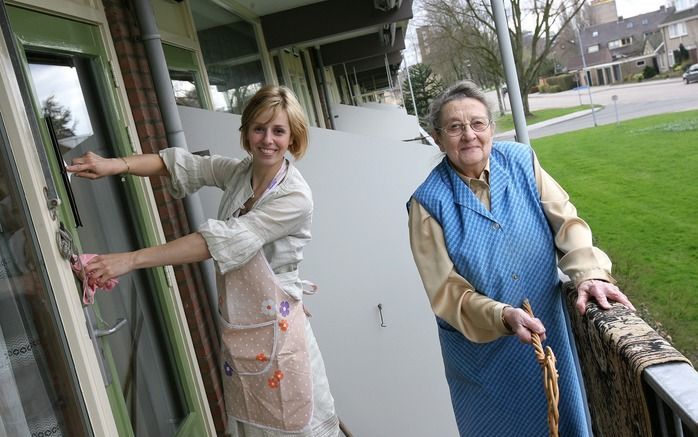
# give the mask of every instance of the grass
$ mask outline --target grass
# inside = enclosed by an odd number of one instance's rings
[[[668,333],[676,347],[698,365],[698,177],[698,110],[683,113],[654,116],[623,122],[620,126],[608,125],[532,140],[533,146],[543,166],[568,192],[579,213],[591,226],[597,246],[606,251],[614,262],[614,275],[636,306],[648,310],[651,318],[659,322],[655,327]]]
[[[532,124],[580,111],[590,109],[591,105],[583,105],[574,107],[560,108],[544,109],[536,111],[526,118],[528,125]],[[496,133],[502,133],[514,129],[514,122],[511,113],[509,113],[496,119]],[[600,104],[594,107],[601,108]]]

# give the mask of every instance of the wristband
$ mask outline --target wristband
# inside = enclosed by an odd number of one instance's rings
[[[128,163],[124,157],[119,157],[124,163],[127,167],[127,170],[123,173],[121,174],[130,174],[130,167]]]

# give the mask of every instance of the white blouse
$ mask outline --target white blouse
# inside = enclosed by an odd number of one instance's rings
[[[252,169],[250,156],[241,160],[216,155],[202,156],[191,154],[179,148],[169,148],[159,152],[171,176],[167,189],[176,198],[180,198],[205,186],[214,186],[224,190],[216,219],[208,219],[198,230],[204,238],[220,273],[224,274],[243,265],[262,247],[266,258],[286,291],[299,301],[302,296],[302,286],[298,273],[298,265],[303,259],[303,247],[312,239],[310,230],[313,208],[312,194],[310,188],[298,170],[290,162],[285,178],[265,196],[255,202],[249,211],[240,217],[236,213],[253,194],[251,183]]]

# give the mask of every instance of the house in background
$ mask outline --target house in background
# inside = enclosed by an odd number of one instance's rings
[[[675,56],[681,45],[689,52],[689,59],[693,62],[698,62],[698,0],[675,0],[675,10],[660,23],[659,28],[662,33],[666,48],[665,52],[666,62],[668,66],[673,66],[676,62]]]
[[[566,68],[570,72],[584,70],[585,82],[594,85],[604,85],[628,81],[635,73],[641,73],[647,66],[652,67],[657,71],[664,71],[668,68],[664,60],[664,46],[658,26],[673,12],[672,8],[666,8],[662,6],[658,10],[632,17],[617,17],[617,20],[590,26],[580,29],[575,40],[566,45],[567,50],[574,50],[575,54],[568,56]]]

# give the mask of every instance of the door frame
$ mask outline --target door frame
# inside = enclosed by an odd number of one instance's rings
[[[109,402],[109,388],[105,389],[96,354],[86,328],[82,307],[76,293],[75,281],[69,266],[61,257],[55,244],[58,221],[54,220],[48,210],[43,192],[38,189],[46,185],[39,163],[38,153],[33,146],[35,140],[27,130],[28,118],[6,121],[8,134],[15,130],[25,135],[20,139],[10,138],[16,156],[19,173],[32,182],[22,182],[30,208],[49,276],[65,328],[88,413],[97,435],[118,435],[118,413]],[[182,388],[183,400],[190,414],[181,427],[179,435],[198,435],[203,431],[208,435],[216,435],[183,308],[172,269],[168,267],[152,269],[151,277],[157,285],[156,298],[165,316],[165,330],[171,334],[170,342],[177,379]],[[98,56],[101,61],[98,74],[105,76],[104,91],[114,107],[108,108],[109,116],[118,122],[114,133],[121,147],[115,147],[120,155],[140,152],[132,116],[124,104],[127,100],[119,69],[111,66],[116,58],[106,25],[73,21],[76,27],[88,27],[94,41],[85,45],[71,45],[66,35],[54,48],[38,35],[35,29],[55,29],[48,26],[38,26],[35,19],[39,17],[45,21],[69,19],[21,9],[22,13],[33,15],[34,20],[23,24],[19,19],[14,30],[16,42],[26,70],[25,46],[42,47]],[[125,190],[139,217],[137,229],[139,243],[144,246],[164,243],[165,240],[150,182],[147,178],[126,177]],[[15,108],[35,107],[33,102],[22,102],[18,89],[13,97],[1,98],[3,106],[10,101]],[[5,86],[3,91],[16,91],[16,76],[7,74],[2,80],[15,86]],[[14,117],[24,115],[9,112]],[[3,74],[7,68],[3,65]]]
[[[46,271],[63,324],[63,328],[71,353],[81,392],[95,435],[114,436],[118,434],[94,349],[88,335],[81,306],[74,294],[75,282],[69,267],[63,262],[55,241],[59,227],[47,206],[44,190],[46,184],[42,170],[39,166],[40,158],[34,146],[35,142],[27,114],[23,111],[16,109],[26,107],[20,91],[14,69],[10,62],[8,47],[3,37],[0,42],[0,112],[13,153],[12,160],[19,176],[19,183],[31,214],[32,230],[36,236],[39,244],[39,249],[44,259]],[[60,291],[71,289],[70,293]]]

